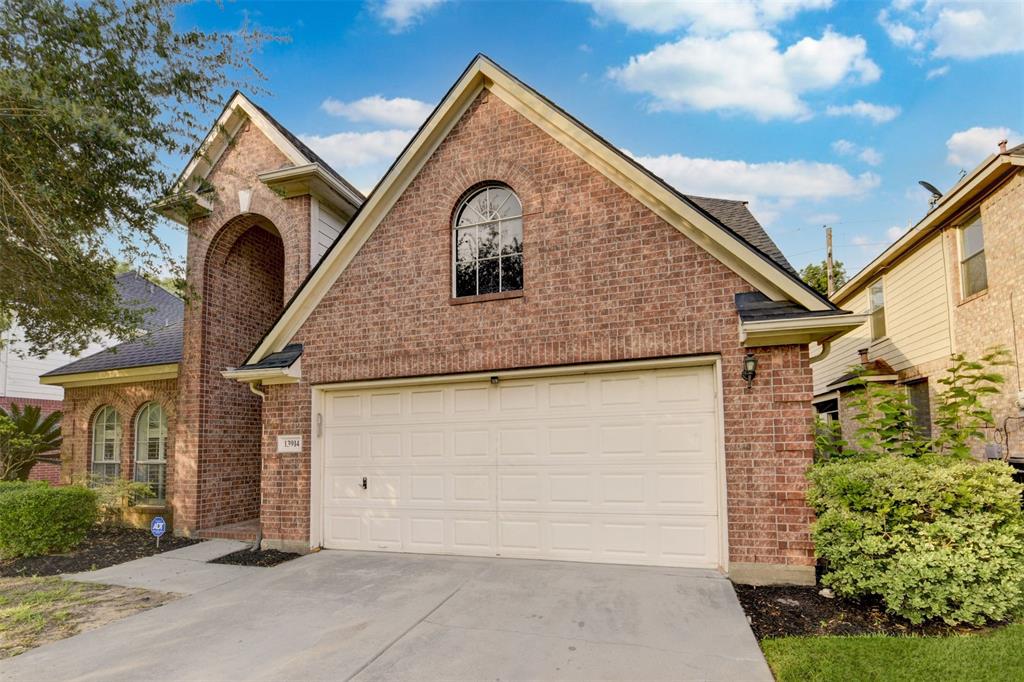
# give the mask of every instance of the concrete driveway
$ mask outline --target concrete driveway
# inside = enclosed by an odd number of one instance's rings
[[[376,553],[324,551],[222,584],[113,624],[32,651],[0,663],[0,680],[598,680],[712,679],[719,680],[772,680],[729,582],[714,573],[688,570],[503,559],[484,559]]]

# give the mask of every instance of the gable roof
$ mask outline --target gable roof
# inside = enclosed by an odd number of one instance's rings
[[[921,220],[857,273],[833,295],[832,300],[838,303],[848,299],[862,289],[881,272],[915,247],[936,230],[964,215],[964,210],[972,206],[977,198],[983,195],[1009,175],[1020,171],[1024,165],[1024,143],[1002,152],[990,155],[940,197]]]
[[[45,373],[40,378],[54,377],[132,368],[172,364],[180,362],[183,348],[183,320],[155,330],[146,335],[134,340],[119,344]]]
[[[683,194],[480,53],[476,56],[417,132],[314,269],[305,278],[272,327],[245,363],[254,363],[284,347],[361,248],[436,149],[482,90],[487,89],[595,168],[773,300],[790,300],[809,310],[837,310],[834,305],[800,280],[784,260],[776,260],[750,241],[771,242],[756,221],[740,215],[735,206],[706,200],[703,207],[697,200]],[[714,214],[729,215],[732,227]]]
[[[797,272],[788,261],[778,247],[750,211],[746,201],[741,201],[697,196],[693,195],[684,195],[690,200],[763,253],[793,276],[799,277]]]
[[[331,178],[338,187],[340,195],[355,208],[366,198],[362,194],[297,137],[266,111],[236,89],[227,102],[224,108],[205,138],[177,178],[168,194],[169,198],[180,193],[193,193],[212,171],[232,140],[246,122],[251,121],[278,149],[286,158],[290,164],[287,168],[302,168],[315,167]],[[167,204],[161,201],[156,208],[172,219],[178,219],[174,202]],[[281,169],[266,169],[272,171]]]
[[[131,271],[117,275],[115,285],[124,307],[143,311],[142,329],[151,331],[182,321],[184,314],[184,300],[145,278],[135,271]]]

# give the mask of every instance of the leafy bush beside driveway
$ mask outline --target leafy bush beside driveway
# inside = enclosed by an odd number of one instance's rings
[[[66,551],[80,543],[97,519],[97,497],[94,491],[78,486],[55,487],[36,483],[14,484],[7,483],[0,490],[0,558],[8,558]]]
[[[926,462],[900,457],[886,457],[875,460],[839,461],[815,466],[810,473],[809,502],[819,515],[812,532],[818,553],[828,559],[829,569],[821,581],[843,597],[880,596],[889,610],[916,624],[937,617],[950,624],[1007,620],[1024,607],[1024,517],[1020,502],[1023,486],[1012,481],[1013,468],[1001,462],[978,464],[970,461]]]

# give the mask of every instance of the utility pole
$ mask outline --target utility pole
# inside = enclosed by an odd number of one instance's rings
[[[827,279],[827,294],[829,298],[834,294],[835,290],[833,266],[832,228],[826,225],[825,227],[826,241],[826,257]]]

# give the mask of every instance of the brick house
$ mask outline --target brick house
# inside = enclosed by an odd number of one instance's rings
[[[868,380],[905,386],[918,415],[920,427],[929,433],[934,428],[935,396],[952,354],[962,354],[974,360],[996,346],[1009,350],[1012,364],[1000,370],[1006,380],[1001,394],[990,401],[997,427],[986,432],[987,447],[978,456],[1003,457],[1024,463],[1024,385],[1021,381],[1021,359],[1024,347],[1024,144],[1007,150],[1004,144],[933,203],[929,213],[832,296],[837,305],[868,315],[864,324],[831,345],[831,352],[813,367],[816,411],[840,422],[844,434],[851,435],[858,426],[852,421],[850,367],[866,365]]]
[[[261,531],[264,546],[306,551],[314,547],[521,557],[714,568],[751,582],[811,582],[814,575],[803,474],[812,457],[810,342],[828,340],[862,324],[863,317],[840,310],[805,286],[742,202],[687,196],[673,189],[490,60],[479,55],[460,77],[369,197],[363,197],[267,113],[240,94],[234,94],[203,147],[182,174],[179,186],[192,200],[165,204],[162,210],[189,227],[188,277],[199,298],[185,313],[179,355],[155,353],[164,338],[137,350],[139,360],[90,374],[54,374],[67,388],[67,408],[81,426],[64,446],[66,472],[84,470],[113,450],[123,476],[149,456],[136,431],[146,405],[162,407],[155,429],[166,472],[162,513],[172,514],[175,533],[218,536]]]
[[[41,357],[30,355],[28,346],[21,337],[21,329],[16,324],[0,332],[0,407],[7,409],[12,405],[38,407],[44,417],[62,409],[64,393],[61,386],[40,381],[41,376],[58,368],[66,366],[76,358],[61,352],[54,352]],[[130,271],[117,275],[114,285],[122,306],[142,313],[141,331],[150,332],[172,323],[181,321],[185,304],[180,298],[146,279],[136,272]],[[30,480],[45,480],[53,484],[59,484],[61,480],[60,452],[55,451],[41,456],[29,475]],[[79,356],[87,357],[104,349],[105,343],[97,342],[85,349]]]

